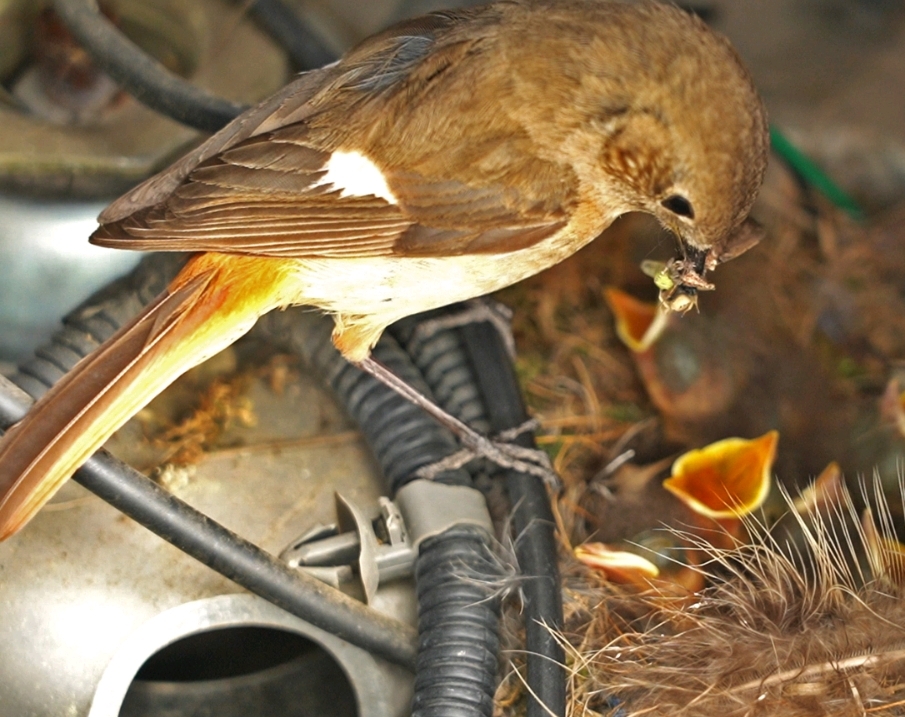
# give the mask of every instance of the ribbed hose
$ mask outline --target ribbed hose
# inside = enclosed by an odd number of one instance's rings
[[[474,527],[454,527],[422,543],[415,567],[419,612],[419,648],[417,657],[413,714],[419,717],[491,717],[498,665],[499,633],[499,600],[495,592],[503,577],[502,566],[492,553],[490,536]],[[358,424],[380,463],[392,494],[410,480],[418,468],[436,462],[458,449],[449,433],[416,407],[342,359],[330,341],[331,323],[311,314],[292,310],[267,316],[259,328],[300,355],[321,374]],[[374,357],[427,396],[433,396],[420,371],[392,337],[385,334],[373,353]],[[462,356],[432,377],[468,405],[476,393],[461,386]],[[470,475],[460,468],[440,475],[437,480],[450,484],[471,485]]]
[[[467,354],[457,331],[449,330],[422,332],[418,328],[426,320],[442,317],[446,313],[442,310],[425,315],[403,319],[390,327],[389,332],[400,343],[440,405],[451,414],[481,433],[488,434],[491,430],[491,424]]]
[[[527,712],[528,717],[544,717],[565,714],[566,686],[563,649],[554,634],[564,621],[553,519],[546,490],[537,477],[512,471],[504,471],[511,505],[516,551],[522,577],[521,590],[525,618],[528,683],[531,689]],[[444,407],[457,417],[485,433],[498,432],[518,426],[527,419],[518,384],[504,344],[496,329],[489,322],[473,323],[456,329],[420,335],[417,319],[406,319],[390,328],[400,341]],[[522,446],[535,447],[529,433],[518,437]]]
[[[487,535],[477,528],[461,527],[452,529],[423,543],[416,566],[416,580],[419,610],[419,640],[412,717],[469,717],[492,714],[498,662],[499,638],[499,601],[493,593],[501,575],[499,563],[489,549]]]

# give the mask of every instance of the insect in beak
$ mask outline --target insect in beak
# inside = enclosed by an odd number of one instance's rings
[[[704,279],[704,275],[709,267],[709,251],[691,245],[680,239],[679,244],[682,258],[673,258],[665,263],[657,262],[643,262],[642,270],[654,279],[654,283],[660,290],[659,299],[662,307],[668,311],[683,313],[697,307],[698,291],[714,290],[715,286]]]

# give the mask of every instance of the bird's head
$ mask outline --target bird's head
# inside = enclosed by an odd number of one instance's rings
[[[610,188],[633,210],[651,214],[678,238],[678,257],[668,264],[661,288],[666,305],[680,310],[692,307],[697,290],[712,288],[703,278],[706,271],[756,245],[762,233],[748,215],[765,174],[769,142],[765,108],[745,68],[727,41],[705,27],[699,19],[671,8],[671,21],[645,24],[658,29],[663,35],[625,49],[631,85],[630,102],[610,106],[596,122],[601,133],[600,167]],[[649,8],[649,12],[664,13],[663,6]]]
[[[756,243],[757,234],[747,217],[765,175],[769,140],[765,109],[749,75],[727,40],[709,29],[700,19],[672,6],[658,3],[589,3],[581,23],[572,29],[583,41],[559,48],[565,58],[562,80],[545,91],[559,94],[567,109],[550,119],[565,129],[560,136],[560,155],[573,158],[573,168],[595,195],[601,216],[607,221],[631,210],[650,213],[679,239],[679,256],[670,267],[670,276],[692,299],[696,289],[711,288],[703,278],[704,272]]]
[[[609,121],[600,157],[603,191],[623,204],[621,209],[649,213],[677,238],[678,257],[668,263],[658,281],[666,307],[683,311],[695,305],[697,290],[714,288],[704,278],[706,272],[751,248],[761,239],[762,230],[748,215],[765,173],[767,148],[765,115],[754,92],[745,101],[697,108],[664,98],[665,110],[651,106],[632,109]]]

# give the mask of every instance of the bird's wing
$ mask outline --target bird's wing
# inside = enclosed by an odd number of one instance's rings
[[[170,168],[116,201],[99,217],[102,224],[91,240],[98,245],[140,250],[211,251],[285,257],[361,257],[387,255],[439,255],[508,251],[535,243],[563,227],[565,216],[537,206],[537,201],[498,181],[481,186],[443,176],[443,168],[430,167],[433,177],[391,166],[374,168],[382,174],[387,191],[351,189],[330,172],[330,163],[344,132],[324,124],[341,125],[349,115],[367,119],[371,108],[377,114],[387,95],[442,81],[443,71],[473,49],[475,35],[464,39],[442,32],[456,21],[458,14],[440,13],[399,25],[363,43],[335,65],[302,76],[273,98],[250,110]],[[480,160],[481,142],[475,142],[474,161]],[[487,152],[496,151],[499,141],[486,142]]]
[[[114,201],[99,215],[98,220],[101,225],[120,221],[136,213],[164,202],[186,179],[197,166],[226,149],[261,132],[263,127],[274,118],[288,111],[296,111],[302,119],[309,99],[328,81],[336,70],[336,63],[324,68],[304,73],[275,94],[243,113],[201,144],[164,170],[141,183]]]
[[[411,70],[431,52],[438,33],[450,26],[461,16],[468,14],[468,10],[439,13],[401,23],[365,40],[340,60],[322,68],[303,73],[281,90],[239,116],[196,148],[163,171],[143,182],[110,204],[97,218],[101,225],[118,222],[141,211],[150,209],[166,201],[189,177],[196,168],[227,150],[251,138],[303,122],[319,109],[325,96],[335,96],[345,90],[379,91],[402,81]]]
[[[337,89],[379,90],[397,83],[431,51],[437,34],[471,12],[464,10],[438,13],[400,23],[377,35],[368,38],[339,61],[318,69],[302,73],[282,89],[239,116],[200,145],[163,171],[140,184],[110,204],[98,217],[100,225],[118,222],[136,213],[164,202],[189,176],[198,166],[230,148],[250,138],[301,122],[317,111],[324,95],[334,95]]]
[[[457,181],[431,181],[411,173],[402,178],[388,171],[385,176],[399,197],[398,204],[378,196],[345,196],[334,185],[317,183],[326,173],[324,166],[330,154],[293,142],[286,142],[278,131],[268,136],[249,140],[195,169],[186,181],[164,203],[138,212],[124,220],[101,226],[91,241],[102,246],[142,250],[177,251],[211,251],[281,257],[358,257],[395,255],[424,256],[508,251],[525,247],[557,231],[565,222],[564,214],[536,211],[515,190],[497,186],[473,187]]]
[[[388,254],[399,235],[413,224],[397,206],[378,196],[342,196],[342,190],[319,182],[326,174],[330,153],[296,142],[282,141],[276,133],[247,140],[196,167],[164,202],[141,210],[122,220],[101,226],[92,237],[92,242],[102,246],[142,250],[179,251],[212,251],[286,257],[315,256],[368,256]]]

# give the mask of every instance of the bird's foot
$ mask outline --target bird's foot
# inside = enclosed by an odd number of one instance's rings
[[[485,436],[468,427],[466,431],[455,431],[463,448],[439,461],[423,467],[417,471],[417,478],[432,479],[444,471],[456,469],[477,458],[484,458],[501,467],[540,477],[554,492],[561,488],[561,482],[553,467],[547,454],[541,450],[517,445],[510,442],[523,433],[536,428],[537,422],[532,419],[516,427],[500,433],[495,439]]]
[[[554,471],[547,455],[540,450],[516,445],[509,441],[535,426],[532,420],[504,432],[495,440],[481,434],[437,405],[431,400],[413,388],[373,358],[368,357],[357,364],[361,369],[425,411],[454,434],[460,441],[463,449],[442,460],[421,469],[418,477],[431,478],[446,470],[450,470],[460,467],[474,458],[483,457],[503,467],[538,476],[554,489],[560,488],[560,480]]]

